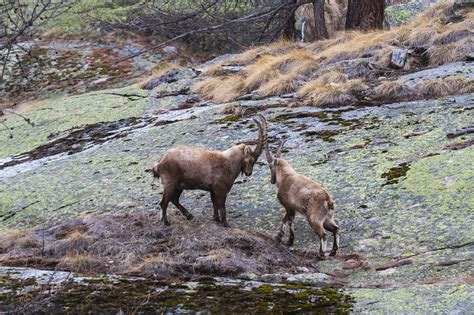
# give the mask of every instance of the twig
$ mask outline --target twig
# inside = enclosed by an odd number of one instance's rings
[[[280,10],[291,7],[295,10],[295,8],[301,5],[306,3],[310,3],[312,1],[306,0],[293,4],[283,3],[276,7],[265,11],[251,14],[231,20],[218,24],[204,27],[189,31],[185,32],[170,39],[131,55],[127,57],[117,61],[113,64],[117,64],[130,59],[134,58],[143,54],[157,49],[167,45],[175,41],[185,37],[189,35],[216,30],[221,28],[225,26],[229,26],[234,24],[245,23],[260,19],[267,16],[271,15]]]

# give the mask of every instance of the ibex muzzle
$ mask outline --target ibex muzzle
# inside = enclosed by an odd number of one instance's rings
[[[168,150],[160,160],[153,167],[154,177],[161,178],[164,190],[160,204],[162,211],[162,220],[165,224],[169,224],[167,218],[167,207],[170,201],[178,208],[183,215],[189,219],[193,217],[186,208],[180,204],[179,199],[183,191],[198,189],[210,192],[214,210],[214,220],[228,227],[225,204],[227,196],[239,174],[243,173],[247,176],[251,175],[255,164],[263,151],[267,138],[267,127],[265,119],[262,115],[258,115],[260,120],[255,119],[259,129],[259,139],[254,150],[246,144],[238,144],[224,151],[210,151],[188,146],[182,146]]]

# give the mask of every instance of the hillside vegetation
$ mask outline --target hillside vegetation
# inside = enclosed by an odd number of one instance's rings
[[[414,85],[396,80],[400,74],[459,61],[467,60],[468,56],[474,49],[473,31],[474,27],[474,12],[467,10],[454,10],[452,0],[432,7],[407,24],[388,31],[356,32],[346,32],[328,40],[311,43],[278,42],[270,45],[257,47],[204,68],[204,79],[194,86],[194,90],[205,98],[219,103],[233,101],[246,94],[251,93],[262,97],[295,93],[302,101],[302,105],[337,105],[359,101],[370,101],[378,98],[409,99],[467,93],[474,90],[473,80],[464,78],[444,78],[418,82]],[[406,50],[407,58],[400,70],[391,63],[393,52],[401,49]]]

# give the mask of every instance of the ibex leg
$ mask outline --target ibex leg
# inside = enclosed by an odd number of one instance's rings
[[[184,190],[177,190],[173,196],[172,200],[171,200],[174,205],[178,208],[182,215],[183,215],[189,220],[191,220],[193,217],[191,213],[181,204],[180,205],[179,199],[183,191]]]
[[[211,192],[211,198],[213,206],[213,210],[214,210],[213,214],[213,218],[215,222],[221,223],[221,220],[219,216],[219,212],[218,207],[217,200],[216,196],[214,192]]]
[[[165,225],[169,225],[169,222],[167,218],[167,208],[171,198],[172,194],[173,193],[169,190],[168,190],[164,189],[166,190],[163,192],[162,200],[161,198],[160,206],[162,210],[162,215],[161,220]]]
[[[337,251],[339,247],[339,241],[340,229],[336,224],[333,219],[329,219],[324,222],[324,228],[329,231],[333,233],[334,239],[333,246],[331,251],[330,256],[335,256]]]

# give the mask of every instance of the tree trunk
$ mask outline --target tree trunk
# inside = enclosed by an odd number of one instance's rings
[[[384,13],[384,0],[349,0],[347,13],[346,20],[346,29],[359,29],[363,30],[378,29],[383,29]]]
[[[297,33],[295,26],[296,20],[294,7],[290,9],[288,9],[287,16],[284,27],[282,31],[282,35],[283,39],[293,41],[296,39]],[[290,4],[296,4],[298,0],[288,0],[289,5]]]
[[[314,0],[313,3],[313,8],[315,27],[315,36],[314,40],[317,40],[328,39],[329,37],[326,25],[324,11],[324,1],[326,0]]]

